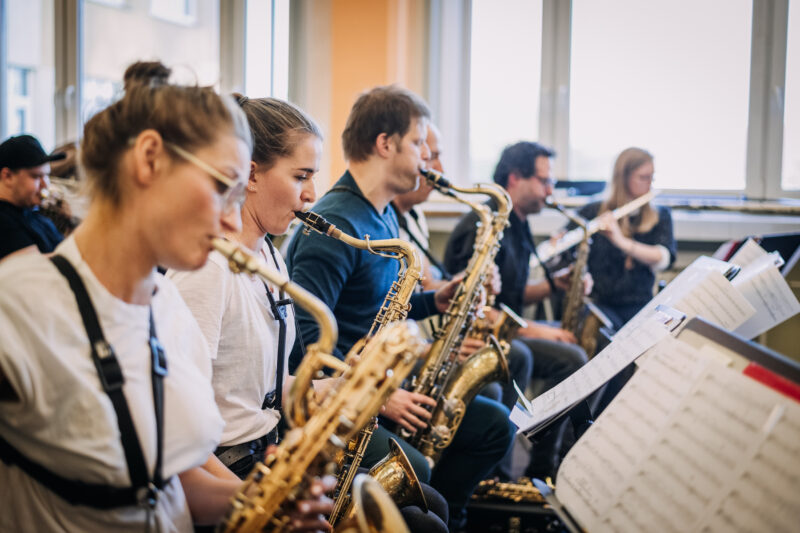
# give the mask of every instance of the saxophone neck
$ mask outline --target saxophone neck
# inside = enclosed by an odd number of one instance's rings
[[[460,202],[468,205],[481,216],[482,222],[487,223],[482,214],[487,211],[483,206],[465,199],[455,194],[456,192],[469,195],[476,194],[489,196],[494,200],[498,207],[496,213],[490,213],[490,216],[497,217],[502,217],[502,221],[507,221],[511,211],[512,205],[510,197],[503,187],[494,183],[480,183],[470,187],[465,187],[454,185],[440,173],[432,169],[424,169],[419,172],[427,181],[434,188],[441,193],[451,197]]]
[[[234,273],[244,272],[256,275],[276,286],[290,296],[301,307],[310,313],[321,329],[319,339],[315,344],[316,348],[325,353],[332,353],[338,337],[338,330],[336,322],[330,309],[318,298],[300,286],[291,282],[288,278],[267,266],[259,257],[239,244],[222,238],[214,238],[211,245],[219,252],[228,259],[230,268]]]
[[[560,212],[564,216],[574,223],[586,233],[588,238],[588,221],[574,213],[570,212],[561,204],[556,201],[552,196],[548,196],[545,200],[545,205]]]

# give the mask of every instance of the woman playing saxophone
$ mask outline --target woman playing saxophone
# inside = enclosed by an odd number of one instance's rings
[[[286,358],[295,338],[294,306],[284,289],[250,274],[235,274],[229,269],[228,258],[219,251],[214,251],[201,269],[189,273],[170,269],[166,275],[174,282],[201,328],[212,359],[214,396],[224,422],[221,441],[214,453],[234,477],[244,479],[257,463],[263,460],[267,446],[277,443],[277,426],[283,405],[294,379],[287,371]],[[265,236],[284,234],[293,218],[293,211],[315,200],[313,177],[318,170],[321,151],[321,132],[311,118],[290,103],[270,98],[250,100],[237,95],[237,102],[246,115],[254,139],[244,202],[241,208],[241,230],[225,232],[230,242],[252,251],[275,271],[286,275],[286,266],[280,254]],[[324,522],[311,520],[303,525],[312,528],[325,526]],[[316,381],[316,386],[323,390],[329,385],[330,380]],[[323,512],[330,508],[326,505],[316,510]]]

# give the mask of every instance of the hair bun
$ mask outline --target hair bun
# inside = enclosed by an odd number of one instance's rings
[[[168,79],[171,74],[171,69],[156,60],[152,62],[137,62],[130,65],[126,70],[123,77],[124,83],[124,87],[126,91],[135,86],[143,86],[150,87],[159,86],[167,84]]]
[[[241,107],[242,106],[249,101],[248,97],[239,93],[232,93],[232,97],[236,100],[237,104]]]

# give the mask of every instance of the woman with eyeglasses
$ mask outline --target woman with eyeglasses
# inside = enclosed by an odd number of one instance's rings
[[[599,217],[605,229],[593,237],[588,260],[588,268],[594,281],[592,296],[595,302],[607,315],[618,329],[634,316],[652,297],[656,273],[669,267],[675,261],[676,247],[669,208],[648,203],[632,214],[617,221],[612,214],[613,210],[649,192],[653,181],[654,167],[653,156],[644,149],[630,147],[621,152],[616,160],[606,199],[588,204],[578,211],[579,215],[588,220]]]
[[[236,476],[245,477],[258,460],[262,460],[266,446],[275,442],[281,404],[294,378],[288,375],[287,359],[296,338],[294,308],[275,287],[256,278],[230,272],[225,257],[213,251],[204,268],[190,272],[168,271],[167,276],[175,283],[201,327],[213,359],[213,381],[216,399],[225,423],[220,447],[215,451],[218,457]],[[272,268],[286,274],[286,263],[268,236],[286,234],[297,210],[303,210],[316,199],[313,178],[318,171],[322,148],[322,134],[313,120],[291,103],[272,98],[250,99],[240,95],[234,95],[247,116],[254,140],[246,197],[241,212],[242,225],[240,231],[226,232],[226,237],[254,251]],[[446,531],[446,501],[426,485],[425,492],[431,508],[439,512],[438,517],[413,506],[401,511],[413,531]],[[315,386],[320,393],[332,379],[315,380]]]
[[[126,72],[124,97],[86,122],[80,159],[91,186],[92,202],[84,222],[48,257],[36,254],[11,258],[0,265],[0,479],[0,531],[192,531],[192,523],[218,523],[240,481],[225,470],[212,454],[223,426],[210,384],[211,367],[203,334],[172,283],[156,273],[156,264],[175,269],[197,269],[205,263],[214,236],[240,230],[239,205],[248,177],[252,138],[244,115],[231,99],[218,96],[209,88],[173,86],[165,83],[170,71],[158,63],[135,63]],[[320,527],[315,515],[330,506],[310,501],[313,527]]]

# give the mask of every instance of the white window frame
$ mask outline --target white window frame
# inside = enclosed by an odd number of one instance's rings
[[[800,191],[783,189],[781,168],[788,13],[788,0],[753,0],[753,9],[745,187],[741,190],[707,190],[663,189],[662,193],[681,196],[698,196],[707,195],[755,199],[800,198]],[[430,26],[431,59],[428,97],[435,119],[439,121],[448,152],[454,160],[449,161],[454,179],[466,181],[469,149],[469,88],[470,53],[469,27],[464,28],[462,20],[469,22],[472,2],[448,2],[441,0],[430,0]],[[570,67],[572,2],[565,0],[543,0],[542,71],[539,141],[554,148],[558,155],[554,161],[554,176],[568,176]],[[597,181],[606,181],[609,176],[596,176]],[[443,72],[439,65],[448,65],[448,72]],[[449,19],[442,14],[445,9],[449,10]]]
[[[55,92],[55,143],[59,144],[81,138],[83,126],[80,110],[83,80],[82,55],[82,41],[84,18],[84,1],[89,1],[114,7],[127,7],[129,0],[54,0]],[[220,90],[223,94],[235,91],[242,92],[245,85],[246,0],[220,0]],[[7,0],[0,0],[0,72],[6,73],[8,52],[6,24]],[[8,96],[4,74],[0,89],[0,135],[7,131],[8,120],[7,113]],[[273,40],[272,54],[278,49],[278,53],[286,53],[286,44],[275,45]],[[277,8],[292,10],[291,2],[282,2]],[[275,13],[276,5],[283,0],[268,0],[271,4],[270,9]],[[195,11],[198,6],[192,0]],[[289,41],[283,34],[283,39]]]

